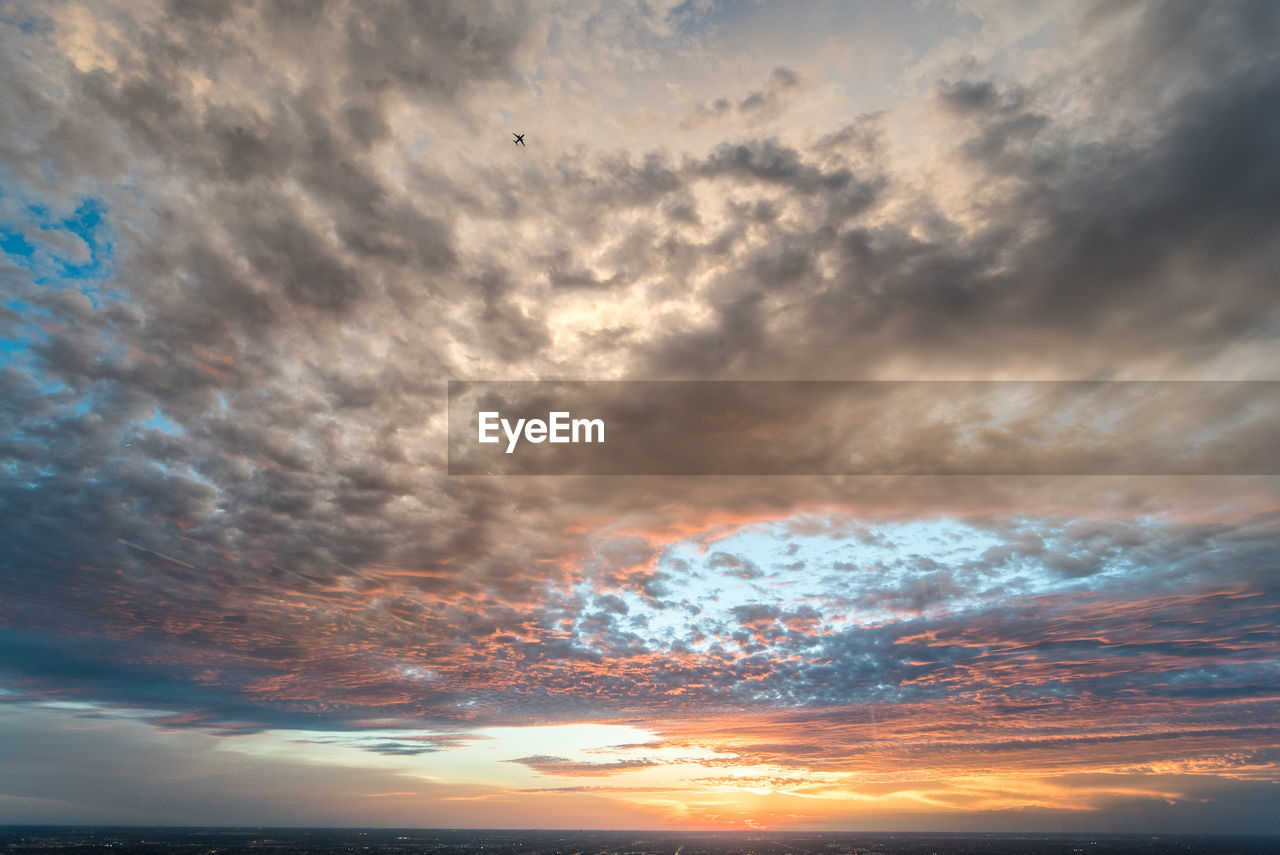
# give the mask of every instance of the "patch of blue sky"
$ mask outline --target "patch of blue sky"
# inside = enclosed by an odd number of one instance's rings
[[[90,257],[86,263],[76,263],[63,262],[62,274],[64,278],[85,279],[104,278],[110,274],[109,265],[115,251],[111,234],[104,217],[106,207],[99,199],[84,199],[72,215],[63,219],[55,225],[41,225],[43,231],[65,231],[78,237],[89,247]]]
[[[17,363],[20,356],[29,348],[31,340],[24,337],[12,338],[0,335],[0,368]]]
[[[46,335],[40,325],[52,319],[52,315],[47,308],[31,304],[22,299],[14,298],[4,301],[3,306],[17,315],[17,321],[7,321],[6,325],[10,331],[6,339],[15,343],[15,347],[20,343],[28,347]]]
[[[185,432],[181,426],[168,417],[158,407],[154,409],[152,416],[147,421],[142,423],[142,427],[150,429],[157,430],[170,435],[180,435]]]
[[[0,221],[0,248],[10,259],[24,269],[34,271],[37,264],[37,246],[29,240],[24,232],[14,228],[6,223]]]
[[[47,340],[46,323],[60,320],[49,307],[40,305],[41,291],[74,289],[84,295],[94,308],[101,308],[104,300],[124,300],[126,295],[104,289],[113,274],[115,236],[107,217],[107,207],[101,200],[89,197],[80,199],[72,211],[58,211],[41,201],[21,200],[0,188],[0,265],[8,268],[4,306],[18,316],[9,318],[0,330],[0,366],[25,366],[26,356],[36,345]],[[39,382],[35,371],[31,376]]]
[[[21,300],[9,300],[4,302],[4,306],[18,315],[19,321],[6,321],[0,333],[0,367],[11,365],[26,367],[28,352],[39,343],[50,337],[43,327],[46,321],[52,320],[52,316],[46,308],[39,306],[32,306]],[[40,381],[33,372],[32,379]]]
[[[783,612],[816,614],[819,631],[836,631],[982,608],[1032,595],[1092,589],[1142,568],[1141,561],[1119,548],[1098,549],[1081,543],[1071,525],[1051,520],[1010,520],[1003,528],[979,527],[952,518],[876,524],[835,519],[803,519],[750,525],[716,540],[694,539],[670,545],[655,562],[654,597],[632,589],[608,590],[597,579],[585,579],[577,593],[590,603],[597,594],[619,597],[627,611],[616,618],[619,627],[664,647],[677,642],[703,650],[740,628],[743,616],[762,606]],[[1076,576],[1062,571],[1064,560],[1093,565],[1088,576]],[[1028,540],[1044,548],[1027,548]],[[593,610],[584,610],[581,621]]]
[[[106,216],[107,209],[102,200],[84,197],[70,214],[60,215],[38,201],[18,206],[8,204],[0,208],[0,248],[10,263],[27,272],[31,284],[42,287],[75,288],[83,293],[97,306],[103,295],[99,283],[109,279],[113,273],[114,235]]]

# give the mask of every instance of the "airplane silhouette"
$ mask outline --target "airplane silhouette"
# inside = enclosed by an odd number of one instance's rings
[[[516,134],[513,132],[514,139],[512,144],[518,144],[525,147],[524,138],[524,134]]]

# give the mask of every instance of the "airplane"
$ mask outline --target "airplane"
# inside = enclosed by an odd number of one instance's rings
[[[524,138],[524,134],[516,134],[513,132],[514,139],[512,144],[518,144],[525,147]]]

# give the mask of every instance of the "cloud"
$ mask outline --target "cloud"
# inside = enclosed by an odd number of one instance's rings
[[[525,765],[542,774],[566,776],[606,776],[629,770],[642,768],[655,765],[655,761],[642,758],[628,759],[598,763],[572,761],[563,757],[540,755],[535,755],[507,761]]]
[[[679,124],[683,130],[693,130],[722,119],[731,114],[752,120],[762,117],[776,117],[787,101],[803,84],[795,70],[780,66],[773,70],[764,88],[751,92],[735,104],[725,97],[719,97],[707,104],[699,105]]]
[[[387,761],[455,747],[410,737],[503,724],[598,721],[661,722],[661,745],[710,746],[780,770],[760,776],[778,786],[816,772],[944,778],[995,766],[1046,778],[1125,764],[1259,780],[1273,771],[1275,630],[1275,486],[1268,478],[1076,477],[461,478],[447,476],[447,379],[1262,379],[1274,366],[1278,99],[1275,5],[1104,4],[1061,13],[1058,32],[986,53],[1000,17],[988,11],[912,60],[885,104],[865,102],[816,57],[737,67],[690,97],[691,68],[723,68],[734,25],[692,11],[469,3],[346,5],[130,3],[17,8],[0,22],[0,217],[0,501],[7,535],[0,553],[0,676],[16,710],[54,701],[148,710],[186,739],[304,727],[380,735],[356,746]],[[891,452],[929,465],[966,419],[902,419]],[[646,775],[647,761],[566,761],[551,749],[512,761],[554,775]],[[1069,451],[1072,434],[1028,420],[1018,436],[1048,436],[1040,462]],[[124,808],[110,799],[75,816],[113,822]],[[1261,431],[1234,445],[1264,458],[1274,438]],[[407,792],[402,780],[369,775],[369,792]],[[984,461],[1008,452],[998,432],[984,436]],[[796,410],[791,450],[815,418]],[[296,787],[296,770],[273,768],[265,779]],[[655,450],[675,461],[691,451],[673,439]],[[1136,421],[1157,431],[1169,414],[1153,409]],[[1214,415],[1255,405],[1232,397]],[[1159,444],[1123,448],[1130,461]]]

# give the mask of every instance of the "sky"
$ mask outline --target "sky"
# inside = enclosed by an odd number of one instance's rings
[[[1275,473],[1274,393],[1233,446],[1270,468],[1071,475],[1011,470],[998,442],[979,446],[974,474],[450,476],[446,421],[449,380],[1081,380],[1280,381],[1280,6],[1268,0],[1218,2],[713,2],[38,2],[0,2],[0,823],[714,829],[1280,832],[1280,488]],[[905,416],[887,431],[901,460],[930,460],[940,439]],[[1153,409],[1120,455],[1132,454],[1178,415]],[[810,413],[799,409],[776,444],[801,442]],[[1015,428],[1055,449],[1033,409]]]

